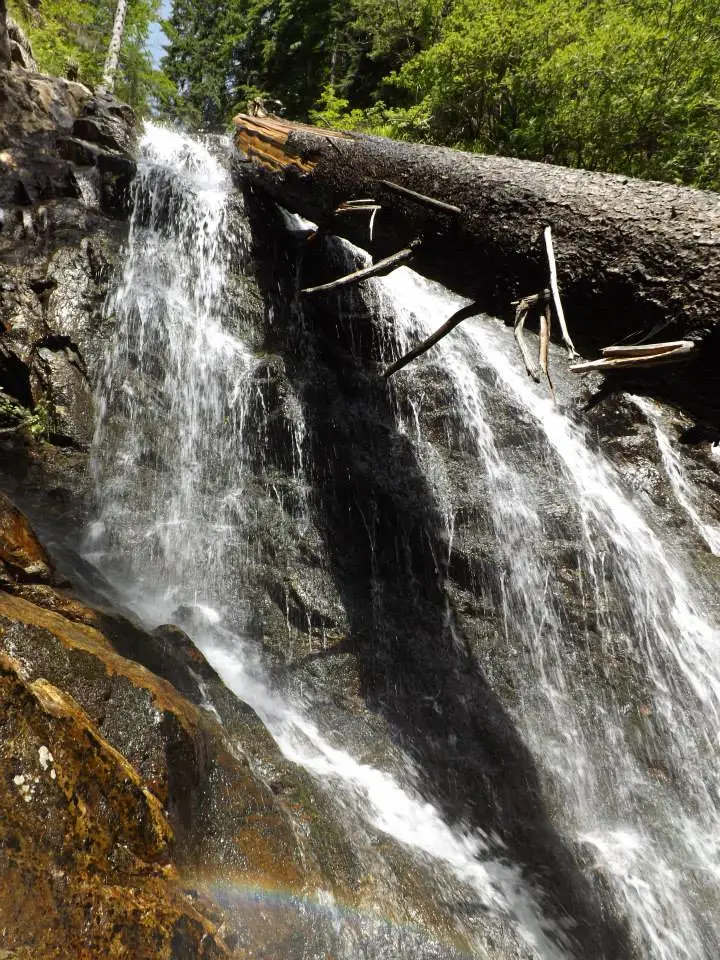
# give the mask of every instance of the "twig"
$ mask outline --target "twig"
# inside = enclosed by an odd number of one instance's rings
[[[456,206],[419,193],[408,188],[387,180],[379,180],[378,183],[390,190],[398,193],[416,201],[417,202],[434,208],[446,213],[457,215],[462,212],[461,208]]]
[[[359,212],[377,211],[380,207],[378,204],[355,204],[351,205],[347,204],[342,204],[334,210],[334,215],[336,215]]]
[[[680,340],[678,341],[670,341],[652,344],[618,345],[609,346],[601,349],[600,352],[604,357],[623,357],[634,356],[632,357],[650,356],[665,353],[681,348],[692,348],[695,341]]]
[[[386,379],[407,365],[419,356],[426,352],[460,323],[464,320],[481,312],[480,303],[474,302],[461,308],[452,315],[449,320],[423,341],[402,357],[397,360],[383,372],[383,377]]]
[[[419,245],[419,241],[415,240],[406,248],[372,265],[328,283],[304,289],[300,291],[303,295],[329,291],[358,283],[366,279],[383,275],[390,272],[402,264],[410,262],[414,255],[414,251]]]
[[[373,211],[370,218],[369,229],[369,237],[370,243],[372,243],[373,237],[373,232],[375,219],[377,214],[380,209],[382,209],[380,205],[377,205]]]
[[[540,377],[537,369],[530,355],[524,336],[524,324],[531,306],[538,304],[545,295],[544,291],[543,294],[539,294],[531,295],[515,302],[516,306],[514,329],[514,335],[521,353],[526,370],[535,382],[540,382]]]
[[[551,323],[551,313],[550,304],[546,303],[544,312],[540,318],[540,331],[539,360],[540,366],[547,379],[551,395],[554,401],[555,397],[554,387],[549,372],[549,347]]]
[[[547,226],[544,232],[545,241],[550,272],[550,286],[552,291],[555,308],[561,328],[562,338],[568,349],[571,359],[579,356],[570,337],[567,326],[560,297],[557,278],[557,270],[553,246],[551,227]]]
[[[372,244],[375,218],[378,212],[383,207],[371,200],[367,201],[347,201],[337,207],[334,213],[336,215],[359,212],[370,212],[369,229],[369,239]]]

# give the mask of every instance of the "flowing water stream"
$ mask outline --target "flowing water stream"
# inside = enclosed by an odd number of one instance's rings
[[[458,443],[473,460],[467,495],[482,506],[498,569],[502,628],[512,694],[507,705],[540,770],[554,820],[585,869],[620,906],[638,956],[661,960],[714,958],[720,946],[720,680],[719,637],[697,576],[624,484],[621,472],[590,446],[580,427],[527,380],[515,361],[507,331],[490,319],[470,322],[398,379],[398,429],[411,436],[447,527],[449,551],[458,549],[452,487],[427,420],[426,374],[449,388],[461,428]],[[115,329],[98,382],[99,413],[93,454],[102,509],[86,538],[86,554],[119,586],[136,614],[151,625],[179,619],[190,608],[202,622],[192,636],[232,691],[255,708],[286,756],[343,797],[349,832],[361,821],[397,840],[424,864],[476,896],[484,909],[515,930],[516,946],[497,954],[478,935],[474,956],[576,957],[572,936],[543,913],[542,896],[490,836],[449,822],[427,798],[420,774],[408,760],[391,773],[359,759],[299,700],[273,689],[252,638],[248,582],[262,494],[250,462],[261,458],[271,426],[258,371],[262,362],[248,283],[249,246],[239,198],[232,190],[222,142],[206,144],[149,124],[141,148],[127,263],[107,309]],[[370,287],[369,301],[394,318],[387,352],[396,352],[436,327],[456,306],[452,296],[403,269]],[[299,530],[313,525],[303,490],[312,482],[302,406],[290,390],[282,402],[292,429],[292,470],[297,484],[294,513]],[[717,528],[701,518],[670,439],[658,431],[658,443],[676,499],[712,549],[717,549]],[[420,956],[416,942],[403,952],[396,942],[390,953],[354,945],[343,956]],[[637,402],[659,431],[646,401]]]
[[[550,790],[557,794],[565,830],[591,847],[595,869],[607,876],[624,901],[646,956],[666,959],[710,957],[717,950],[720,934],[718,850],[720,782],[715,756],[720,738],[720,633],[707,612],[702,589],[673,544],[664,542],[625,492],[619,475],[601,455],[591,451],[581,430],[533,386],[508,353],[508,337],[494,322],[468,322],[460,336],[443,341],[434,362],[450,380],[466,429],[484,467],[482,493],[491,515],[499,553],[506,556],[508,574],[502,589],[508,643],[524,637],[516,659],[516,684],[523,690],[516,714],[534,754],[541,757]],[[459,303],[405,269],[379,284],[378,296],[390,296],[407,342],[427,336]],[[578,538],[573,558],[585,608],[581,648],[572,649],[567,637],[578,635],[578,624],[569,625],[557,584],[561,572],[548,554],[550,539]],[[716,527],[701,521],[691,501],[680,463],[648,400],[636,401],[658,429],[658,442],[675,494],[712,549],[716,544]],[[525,442],[536,447],[527,470],[518,471],[494,435],[495,408],[509,402],[515,419],[535,426]],[[608,677],[602,660],[629,663],[628,678],[619,669]],[[559,518],[553,495],[573,511]],[[642,689],[627,690],[627,679]]]

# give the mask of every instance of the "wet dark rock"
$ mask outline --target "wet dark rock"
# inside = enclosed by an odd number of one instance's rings
[[[126,233],[130,183],[134,173],[135,119],[131,109],[109,97],[96,97],[82,84],[25,71],[0,73],[0,211],[0,407],[5,432],[0,434],[0,463],[6,488],[20,490],[25,502],[35,501],[49,513],[63,513],[60,503],[45,493],[68,486],[68,467],[76,490],[75,509],[82,510],[83,490],[90,494],[85,473],[86,452],[93,430],[92,390],[88,372],[102,357],[105,296]],[[76,124],[96,142],[82,142],[72,136]],[[57,450],[71,451],[64,458]]]
[[[136,147],[135,118],[130,108],[122,105],[126,109],[120,110],[114,109],[115,101],[111,99],[95,99],[86,105],[81,116],[75,122],[72,129],[72,136],[88,143],[111,149],[117,153],[127,155],[132,153]]]
[[[290,960],[304,956],[317,931],[302,925],[305,892],[331,890],[340,902],[367,909],[377,902],[401,923],[418,919],[433,935],[449,930],[458,916],[485,927],[484,907],[467,891],[443,895],[406,851],[375,830],[346,819],[335,797],[282,755],[256,713],[229,690],[192,641],[214,627],[204,608],[183,603],[166,623],[149,631],[120,608],[115,590],[76,551],[92,497],[86,453],[94,425],[90,381],[97,375],[113,320],[103,308],[125,233],[128,186],[134,171],[132,117],[125,107],[72,83],[28,76],[0,79],[21,106],[0,107],[0,130],[7,133],[0,252],[0,482],[27,509],[58,568],[93,605],[54,585],[50,556],[14,506],[0,507],[0,650],[13,660],[7,674],[9,702],[33,696],[33,684],[49,684],[79,740],[96,744],[96,755],[116,761],[147,802],[136,819],[141,832],[158,809],[158,854],[140,849],[143,883],[159,933],[149,956],[201,956],[222,941],[240,957],[267,950]],[[458,413],[452,386],[429,365],[422,374],[424,450],[396,426],[404,396],[380,380],[378,370],[393,336],[392,317],[375,317],[359,295],[312,304],[297,302],[297,284],[341,273],[342,257],[327,239],[303,248],[287,237],[273,209],[247,197],[253,216],[260,291],[239,269],[229,292],[231,325],[257,351],[248,416],[248,460],[253,469],[236,522],[235,539],[252,546],[230,571],[237,609],[227,613],[262,650],[278,689],[301,701],[356,759],[397,773],[408,753],[420,769],[425,790],[450,823],[482,830],[501,839],[494,853],[520,864],[549,916],[564,924],[571,915],[578,956],[626,959],[634,954],[607,883],[591,874],[590,854],[562,839],[556,828],[559,798],[529,753],[516,721],[520,693],[514,661],[527,638],[503,634],[503,585],[513,581],[513,559],[499,555],[473,445]],[[546,563],[563,616],[563,654],[579,681],[603,696],[610,687],[628,704],[627,729],[650,724],[651,691],[623,636],[605,644],[583,600],[573,508],[562,489],[536,489],[546,522]],[[558,395],[661,521],[687,539],[710,580],[720,575],[718,566],[669,495],[650,424],[630,398],[558,373]],[[529,415],[500,399],[495,428],[505,456],[529,469],[541,456]],[[87,862],[100,903],[116,862],[123,878],[135,876],[127,854],[148,835],[108,833],[95,818],[108,855]],[[708,446],[687,453],[694,479],[704,490],[702,516],[720,516],[720,486]],[[274,884],[288,899],[270,926],[228,890]],[[122,826],[129,808],[115,776],[109,776],[96,806]],[[46,915],[74,932],[79,913],[59,914],[59,894],[39,881]],[[638,753],[659,778],[673,776],[636,736]],[[417,936],[418,956],[452,956],[426,934]],[[170,468],[150,448],[141,454],[148,479]],[[436,458],[447,483],[440,496],[423,457]],[[24,821],[29,851],[41,836],[40,819]],[[65,891],[84,878],[75,860],[62,881]],[[124,938],[129,900],[121,890],[116,907]],[[85,760],[57,735],[77,774]],[[498,957],[519,956],[500,933]],[[675,436],[690,422],[666,413]],[[179,202],[168,178],[168,220]],[[161,422],[164,400],[152,395],[148,402]],[[203,897],[227,904],[225,920]],[[31,949],[14,931],[11,951]],[[36,745],[28,734],[24,763]]]
[[[7,15],[7,30],[10,48],[11,69],[20,69],[32,72],[37,72],[37,64],[35,60],[30,42],[22,29],[12,16]]]
[[[0,493],[0,570],[0,580],[13,582],[38,583],[48,583],[53,581],[53,565],[46,551],[38,539],[26,518],[18,508],[4,495]]]
[[[271,641],[269,651],[288,665],[315,705],[362,755],[370,713],[383,722],[374,728],[373,762],[380,765],[392,751],[378,746],[389,736],[418,763],[428,790],[451,822],[473,825],[502,839],[503,850],[524,867],[540,892],[544,908],[561,920],[570,914],[579,955],[625,958],[633,955],[623,924],[605,908],[553,824],[553,813],[538,769],[510,713],[517,698],[501,616],[500,583],[513,572],[502,565],[482,507],[482,484],[450,390],[440,377],[427,382],[425,434],[441,455],[448,476],[454,523],[452,551],[447,525],[411,439],[397,430],[392,394],[376,374],[382,344],[373,333],[373,318],[360,296],[296,301],[297,285],[310,286],[342,271],[331,242],[300,246],[273,223],[273,210],[252,194],[245,196],[253,222],[260,283],[272,305],[273,327],[266,327],[267,347],[283,356],[290,391],[300,399],[306,433],[304,455],[313,468],[308,511],[323,540],[319,555],[326,607],[334,593],[343,614],[327,625],[307,619],[292,585],[312,582],[311,568],[300,551],[284,544],[286,576],[265,588],[285,615],[285,649]],[[517,420],[515,407],[502,422],[500,442],[513,458],[532,457],[530,424]],[[564,539],[558,546],[558,563],[570,576],[573,552]],[[271,626],[266,605],[264,635],[277,636],[282,626]],[[363,720],[356,724],[333,713],[338,708]],[[281,469],[283,453],[268,454]],[[566,507],[560,502],[553,507],[561,518]]]

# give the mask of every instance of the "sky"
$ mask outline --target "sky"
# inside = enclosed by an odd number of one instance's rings
[[[149,47],[152,57],[154,66],[158,67],[167,43],[167,39],[158,22],[151,26],[149,38]],[[169,17],[172,9],[172,0],[162,0],[161,7],[160,18],[165,19]]]

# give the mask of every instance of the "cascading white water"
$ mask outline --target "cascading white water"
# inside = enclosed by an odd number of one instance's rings
[[[206,147],[178,133],[148,123],[135,185],[135,202],[124,274],[107,307],[114,322],[114,339],[108,351],[102,377],[95,449],[103,454],[94,458],[102,493],[102,515],[91,531],[89,549],[132,551],[132,566],[149,603],[162,604],[168,617],[178,602],[202,598],[214,600],[222,593],[221,578],[244,543],[238,542],[236,532],[242,525],[244,445],[242,441],[253,362],[252,355],[228,322],[226,301],[232,255],[237,256],[243,237],[231,236],[228,209],[229,173]],[[109,403],[121,416],[108,416]],[[123,541],[113,542],[121,529]]]
[[[640,397],[632,397],[633,401],[654,426],[658,446],[666,473],[672,486],[675,498],[714,555],[720,556],[720,525],[708,522],[701,517],[696,500],[697,494],[693,489],[684,468],[680,451],[674,446],[663,425],[661,415],[653,402]]]
[[[720,950],[720,767],[717,762],[720,733],[720,635],[679,550],[655,531],[609,462],[589,448],[583,432],[530,383],[513,358],[509,335],[493,320],[468,322],[403,376],[417,413],[423,394],[413,385],[424,364],[434,366],[436,379],[448,378],[468,437],[483,467],[477,480],[476,498],[486,505],[504,575],[502,589],[505,628],[518,696],[513,708],[525,738],[540,765],[563,833],[575,839],[621,900],[641,954],[654,960],[710,960]],[[426,336],[459,306],[457,300],[403,268],[375,284],[375,296],[393,309],[401,346]],[[585,599],[582,623],[570,623],[561,578],[569,574],[547,555],[551,538],[573,541],[571,573]],[[680,503],[697,523],[673,455],[667,443],[662,452]],[[523,449],[502,447],[496,435],[501,410],[522,434]]]
[[[247,461],[247,420],[257,387],[253,374],[258,362],[249,347],[242,319],[228,309],[230,289],[241,281],[243,244],[238,216],[231,216],[231,189],[225,166],[206,145],[149,123],[142,143],[125,274],[107,305],[115,327],[99,386],[99,414],[94,453],[101,511],[88,536],[87,554],[124,592],[124,601],[151,625],[168,620],[184,606],[192,605],[204,623],[192,636],[232,691],[255,708],[287,756],[340,793],[351,823],[362,821],[391,836],[462,891],[468,889],[486,910],[508,920],[533,956],[550,960],[566,956],[564,935],[544,918],[518,867],[492,860],[488,841],[481,833],[449,828],[438,811],[420,795],[410,763],[391,776],[355,759],[297,705],[286,703],[269,689],[255,654],[244,636],[243,571],[251,548],[246,531],[254,503]],[[290,397],[285,401],[294,424],[294,471],[303,473],[303,421],[297,403]],[[481,940],[476,955],[485,956]]]

